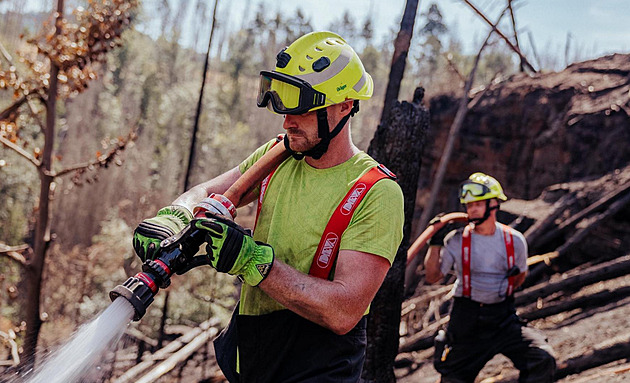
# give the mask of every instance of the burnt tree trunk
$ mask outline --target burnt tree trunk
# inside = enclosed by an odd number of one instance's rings
[[[407,0],[401,23],[399,32],[394,42],[394,50],[390,72],[384,100],[384,104],[380,122],[383,126],[388,119],[393,105],[398,100],[401,82],[403,77],[406,64],[406,60],[409,49],[418,6],[419,0]]]
[[[419,88],[415,91],[413,103],[397,102],[392,106],[390,117],[385,124],[379,126],[369,146],[368,154],[397,174],[399,183],[404,195],[404,211],[405,219],[403,240],[398,250],[393,264],[371,306],[371,314],[368,321],[368,341],[363,376],[364,382],[395,382],[394,361],[398,352],[399,338],[399,330],[407,249],[408,249],[418,181],[426,132],[429,125],[429,112],[421,103],[425,89]]]
[[[185,175],[183,192],[185,192],[189,189],[192,169],[195,157],[196,140],[199,124],[200,117],[202,112],[202,104],[204,93],[209,63],[211,46],[215,29],[217,8],[219,0],[215,0],[212,19],[212,25],[207,50],[205,57],[200,90],[191,137],[189,156]]]
[[[40,316],[40,303],[42,284],[42,278],[46,254],[50,239],[49,226],[49,216],[51,185],[54,179],[51,175],[52,163],[52,153],[54,144],[56,111],[56,104],[59,67],[51,59],[50,82],[46,104],[46,124],[44,148],[41,161],[41,165],[38,169],[40,180],[40,190],[38,208],[38,216],[35,231],[33,256],[26,268],[27,291],[24,309],[26,328],[24,343],[24,357],[22,366],[26,371],[35,365],[35,354],[40,330],[42,322]],[[55,34],[59,34],[61,29],[61,21],[63,17],[64,0],[58,0],[56,10],[56,27]]]

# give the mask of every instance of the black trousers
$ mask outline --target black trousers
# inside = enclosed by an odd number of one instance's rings
[[[365,356],[367,341],[366,328],[368,320],[364,316],[351,331],[344,335],[338,335],[327,329],[307,320],[288,310],[282,310],[268,314],[259,316],[233,315],[230,325],[214,342],[218,363],[229,382],[284,383],[355,383],[359,381]],[[235,371],[237,345],[238,345],[239,373]]]
[[[442,376],[441,383],[473,383],[476,377],[488,361],[498,354],[502,354],[509,358],[520,372],[519,383],[541,383],[552,382],[556,365],[552,350],[544,335],[537,330],[527,326],[516,314],[512,297],[501,303],[490,305],[480,304],[466,298],[455,298],[452,309],[445,342],[436,342],[434,365],[436,369]]]

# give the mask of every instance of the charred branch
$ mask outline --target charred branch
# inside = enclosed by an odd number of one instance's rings
[[[533,243],[531,246],[536,246],[540,247],[556,238],[562,234],[592,213],[602,210],[609,204],[611,204],[616,198],[621,196],[630,190],[630,182],[626,182],[619,187],[610,192],[595,202],[563,222],[556,228],[553,230],[546,230],[546,233],[538,238],[532,239]],[[570,207],[570,203],[577,201],[572,198],[568,198],[568,202],[564,203],[564,206],[560,205],[559,210],[565,210]],[[607,209],[607,213],[612,212],[614,214],[616,209]],[[625,201],[628,197],[622,197],[621,201]],[[622,203],[619,208],[623,207],[624,203]],[[606,214],[607,217],[612,214]]]
[[[527,320],[533,320],[547,317],[564,312],[576,309],[585,309],[585,308],[602,306],[610,302],[616,301],[628,297],[630,294],[630,286],[625,286],[614,290],[606,290],[593,294],[548,305],[549,306],[537,307],[528,307],[526,311],[518,313],[520,317]]]
[[[558,368],[554,377],[557,380],[576,373],[621,359],[627,358],[630,353],[630,337],[626,335],[617,339],[617,342],[611,345],[604,345],[587,351],[581,355],[559,363]]]
[[[568,289],[573,289],[605,280],[616,278],[630,273],[630,254],[623,257],[588,268],[584,270],[573,272],[561,280],[556,282],[546,282],[528,289],[516,294],[515,301],[517,306],[526,305],[535,302],[540,298],[548,296],[556,292]]]

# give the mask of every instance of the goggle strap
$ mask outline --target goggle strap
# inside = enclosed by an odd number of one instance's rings
[[[329,127],[326,108],[323,109],[319,109],[316,113],[318,122],[318,137],[322,139],[328,138],[329,134]]]

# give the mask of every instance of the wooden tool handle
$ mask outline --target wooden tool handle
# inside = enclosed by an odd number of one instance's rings
[[[268,151],[245,172],[239,178],[223,195],[229,199],[233,203],[235,207],[239,207],[245,196],[251,191],[274,169],[290,156],[282,143],[278,143]]]
[[[407,254],[407,266],[415,258],[420,251],[426,244],[431,237],[439,230],[447,224],[451,222],[468,222],[468,215],[465,213],[459,212],[455,212],[444,215],[440,218],[440,222],[428,226],[409,248]]]

